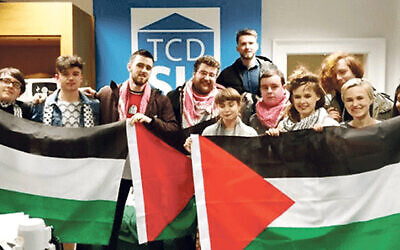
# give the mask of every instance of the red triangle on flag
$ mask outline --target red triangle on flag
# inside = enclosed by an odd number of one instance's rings
[[[171,223],[183,210],[194,194],[194,190],[191,163],[190,158],[173,148],[151,133],[141,125],[136,125],[136,132],[142,182],[146,221],[147,240],[152,241],[156,239],[167,225]]]
[[[211,249],[243,249],[263,231],[269,224],[283,213],[294,204],[294,201],[280,191],[243,163],[205,137],[199,136],[202,169],[206,207],[208,222]]]

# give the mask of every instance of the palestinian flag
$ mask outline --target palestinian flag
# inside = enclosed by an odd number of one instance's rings
[[[63,242],[72,242],[94,244],[108,244],[113,223],[117,196],[124,163],[127,153],[125,123],[118,123],[90,128],[67,128],[51,127],[12,116],[0,110],[0,214],[19,212],[23,212],[33,218],[38,217],[44,219],[46,224],[54,226],[54,233]]]
[[[196,211],[194,208],[194,191],[191,164],[190,158],[167,144],[147,130],[143,125],[138,124],[134,126],[127,126],[128,144],[134,190],[137,233],[139,244],[156,240],[174,239],[194,232],[196,216]]]
[[[202,250],[215,249],[400,249],[400,199],[395,198],[400,191],[400,118],[395,118],[364,129],[326,128],[320,133],[309,130],[285,133],[279,137],[262,136],[253,138],[231,137],[193,137],[192,154],[195,190],[201,245]]]

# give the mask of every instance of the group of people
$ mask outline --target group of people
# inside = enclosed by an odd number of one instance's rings
[[[233,64],[220,72],[220,63],[211,56],[202,56],[195,61],[192,78],[166,95],[151,87],[148,81],[154,64],[154,59],[151,53],[145,50],[138,50],[132,54],[127,65],[130,77],[122,83],[118,84],[113,81],[98,91],[80,89],[83,79],[82,71],[83,63],[79,56],[59,56],[56,61],[56,78],[61,87],[40,103],[24,103],[16,100],[25,90],[25,81],[21,72],[14,68],[5,68],[0,70],[0,109],[19,117],[34,120],[51,126],[74,127],[89,127],[128,119],[130,124],[141,123],[155,134],[170,143],[190,152],[191,139],[179,140],[177,134],[186,129],[190,129],[191,133],[207,135],[251,136],[264,135],[279,136],[281,133],[304,129],[313,129],[320,132],[325,126],[341,126],[355,128],[361,128],[375,124],[384,119],[399,115],[400,111],[400,85],[396,90],[394,103],[386,94],[378,93],[369,81],[363,78],[363,69],[360,63],[354,56],[343,53],[333,53],[324,59],[319,76],[302,67],[297,68],[288,78],[287,83],[282,72],[267,58],[255,55],[258,49],[256,30],[245,29],[238,32],[236,38],[239,57]],[[116,249],[118,234],[128,193],[132,185],[128,159],[119,190],[115,219],[108,249]],[[192,236],[180,238],[176,242],[178,249],[192,249],[196,247]],[[162,242],[149,243],[149,248],[162,249]],[[78,245],[77,249],[89,249],[90,246]]]

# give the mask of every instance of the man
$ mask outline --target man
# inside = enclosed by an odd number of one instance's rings
[[[26,84],[23,75],[19,69],[13,68],[4,68],[0,70],[0,109],[21,118],[31,119],[33,110],[32,105],[16,100],[20,95],[24,93]]]
[[[183,85],[168,93],[167,95],[170,99],[174,110],[175,116],[178,122],[183,129],[205,122],[207,122],[206,126],[214,122],[213,118],[217,116],[217,110],[214,104],[215,97],[218,92],[216,81],[220,68],[220,63],[210,56],[204,56],[197,59],[194,65],[193,77]]]
[[[236,89],[241,94],[245,92],[260,96],[259,87],[259,82],[261,69],[267,66],[271,63],[271,60],[265,57],[255,55],[259,47],[257,40],[257,31],[250,29],[245,29],[237,32],[236,37],[237,46],[236,49],[240,56],[233,64],[223,70],[217,79],[218,83],[226,87],[231,87]]]
[[[77,56],[59,56],[56,60],[56,74],[55,76],[60,85],[60,89],[57,90],[49,96],[44,103],[38,105],[35,109],[33,119],[48,125],[66,127],[92,127],[99,123],[100,105],[98,100],[88,98],[78,90],[83,81],[83,76],[82,72],[83,66],[83,62],[81,58]]]
[[[102,119],[102,123],[108,123],[120,120],[130,119],[130,125],[140,122],[155,134],[166,139],[170,138],[173,133],[179,129],[171,104],[168,98],[162,95],[160,91],[151,88],[148,82],[154,63],[154,59],[151,53],[145,50],[139,50],[132,54],[128,63],[127,68],[130,74],[129,79],[119,85],[112,81],[110,85],[102,88],[96,96],[101,101]],[[129,191],[132,184],[132,178],[128,160],[124,172],[119,191],[113,229],[108,249],[117,249],[118,235],[122,220],[124,208]],[[160,242],[149,243],[149,248],[162,248],[162,243]]]
[[[345,109],[341,96],[341,87],[349,80],[355,78],[362,78],[364,74],[364,71],[360,62],[353,56],[345,53],[337,52],[338,53],[333,53],[326,57],[322,63],[320,72],[320,81],[322,86],[327,94],[326,97],[326,105],[329,115],[338,122],[351,120],[352,118]],[[386,93],[379,93],[374,89],[374,101],[370,111],[371,117],[378,119],[378,120],[390,118],[393,102]]]

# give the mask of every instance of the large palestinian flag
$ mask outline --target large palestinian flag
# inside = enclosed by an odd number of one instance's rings
[[[31,217],[39,217],[44,219],[46,224],[53,226],[55,235],[59,237],[62,242],[72,242],[96,244],[108,244],[112,228],[119,185],[127,152],[125,125],[123,122],[88,129],[82,128],[69,129],[48,126],[15,117],[0,110],[0,214],[19,212],[23,212]]]
[[[286,133],[278,137],[261,136],[253,138],[231,137],[193,137],[192,157],[201,246],[202,250],[213,249],[400,249],[400,199],[396,199],[400,191],[400,118],[394,118],[374,126],[362,129],[326,128],[321,134],[310,130]]]
[[[141,124],[133,126],[127,126],[128,144],[132,175],[134,190],[136,221],[138,240],[139,244],[150,241],[159,240],[172,239],[193,233],[196,219],[196,211],[194,207],[194,191],[191,164],[190,158],[170,146],[147,130]]]

